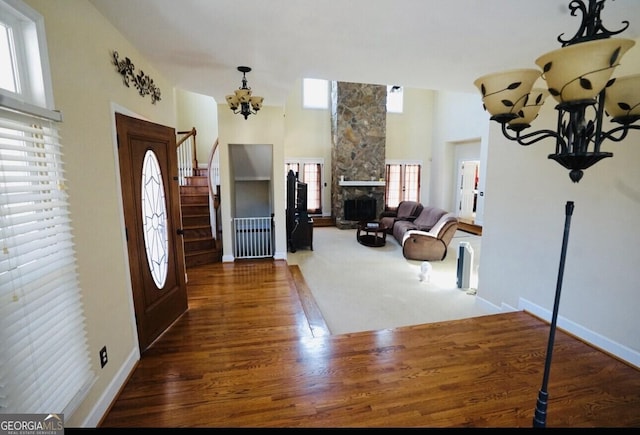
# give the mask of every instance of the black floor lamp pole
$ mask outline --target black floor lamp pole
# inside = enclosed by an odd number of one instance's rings
[[[533,427],[546,427],[546,415],[548,394],[547,387],[548,382],[555,336],[557,317],[562,285],[567,245],[568,241],[571,219],[574,207],[573,201],[567,201],[565,208],[565,222],[563,239],[555,296],[552,318],[550,328],[542,385],[539,392],[533,422]]]

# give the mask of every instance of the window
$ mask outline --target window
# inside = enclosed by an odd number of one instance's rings
[[[290,169],[298,176],[298,180],[307,184],[307,212],[311,214],[322,214],[322,172],[323,162],[311,159],[303,162],[295,161],[289,161],[285,163],[285,179]]]
[[[43,21],[37,13],[20,1],[15,1],[0,0],[0,93],[11,98],[15,98],[21,102],[51,108],[54,108],[46,104],[51,102],[53,93],[50,85],[48,63]]]
[[[392,113],[403,113],[403,87],[395,85],[397,86],[387,86],[387,112]]]
[[[305,78],[303,81],[303,108],[312,109],[329,109],[329,83],[327,80],[317,79],[309,79]]]
[[[88,351],[80,291],[76,271],[76,260],[70,223],[58,122],[61,114],[47,109],[47,103],[53,107],[52,92],[33,84],[46,82],[34,71],[46,71],[38,62],[47,56],[33,56],[33,44],[46,55],[46,46],[40,45],[44,38],[41,16],[21,2],[0,0],[0,60],[0,79],[3,96],[0,105],[0,247],[0,340],[2,347],[0,358],[0,413],[57,413],[72,414],[94,379]],[[32,34],[24,29],[38,30]]]
[[[386,163],[386,170],[385,201],[385,209],[396,209],[401,201],[411,200],[414,201],[419,201],[420,195],[420,183],[421,163],[405,163],[399,162],[397,163]]]
[[[15,74],[17,70],[17,66],[15,64],[15,56],[12,49],[15,45],[13,42],[12,28],[5,24],[0,22],[0,64],[8,66],[0,70],[0,88],[14,94],[19,92],[18,79]]]
[[[329,109],[329,81],[320,79],[303,79],[303,108],[312,109]],[[387,85],[387,103],[386,108],[388,113],[403,113],[403,87],[395,85]]]

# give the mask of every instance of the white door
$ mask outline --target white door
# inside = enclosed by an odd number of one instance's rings
[[[458,187],[459,191],[458,196],[458,217],[473,220],[475,217],[475,206],[477,198],[477,187],[479,175],[479,161],[461,161],[458,173]]]

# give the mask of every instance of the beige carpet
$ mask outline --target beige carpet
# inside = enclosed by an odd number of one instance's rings
[[[473,289],[477,284],[477,274],[481,237],[460,231],[456,233],[451,243],[445,260],[441,262],[430,262],[432,270],[429,280],[420,281],[421,262],[404,259],[400,244],[389,234],[385,246],[376,248],[361,246],[356,240],[355,230],[341,230],[334,227],[314,227],[313,250],[303,249],[288,254],[288,264],[298,265],[332,334],[336,334],[383,329],[492,314],[477,304]],[[468,242],[474,252],[470,288],[457,288],[457,256],[460,242]]]

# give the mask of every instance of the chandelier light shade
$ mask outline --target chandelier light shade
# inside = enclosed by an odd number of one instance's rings
[[[474,83],[482,93],[482,99],[485,110],[492,115],[491,119],[500,122],[507,122],[518,117],[521,110],[527,100],[528,95],[537,79],[541,76],[541,71],[534,69],[516,69],[498,73],[490,74],[484,76],[477,79]]]
[[[614,155],[610,152],[601,151],[601,144],[606,140],[617,142],[622,141],[631,129],[640,129],[640,125],[634,125],[640,118],[640,75],[625,77],[615,77],[615,70],[625,53],[636,44],[632,39],[612,38],[628,28],[630,22],[624,21],[620,30],[610,31],[603,26],[600,16],[606,0],[570,0],[569,7],[572,16],[582,15],[582,22],[576,35],[567,40],[558,35],[561,48],[539,56],[534,62],[541,70],[519,69],[485,75],[474,81],[481,93],[485,110],[491,115],[490,119],[501,124],[503,136],[524,146],[549,138],[555,141],[555,152],[547,156],[569,170],[571,181],[578,183],[582,177],[584,170],[603,159]],[[528,132],[548,94],[552,96],[556,103],[558,122],[555,130],[545,129]],[[534,87],[538,77],[546,84],[545,93]],[[620,124],[606,131],[604,121],[608,120]]]
[[[541,56],[536,60],[536,64],[543,70],[543,75],[552,96],[560,103],[580,101],[593,99],[604,89],[620,59],[635,43],[633,40],[627,39],[610,38],[591,41],[568,46],[552,51]]]
[[[242,114],[246,120],[250,114],[255,114],[262,108],[263,97],[257,96],[252,96],[251,88],[247,86],[246,73],[251,71],[251,68],[246,66],[240,66],[236,68],[243,73],[242,86],[235,91],[233,95],[228,95],[225,97],[228,105],[234,114]]]
[[[509,128],[516,131],[528,128],[535,118],[537,118],[539,111],[549,93],[548,89],[540,88],[533,88],[528,94],[524,105],[520,111],[519,116],[510,121],[509,122]]]
[[[622,124],[627,124],[632,123],[640,119],[640,74],[634,75],[616,79],[608,88],[605,99],[605,109],[612,121]]]

